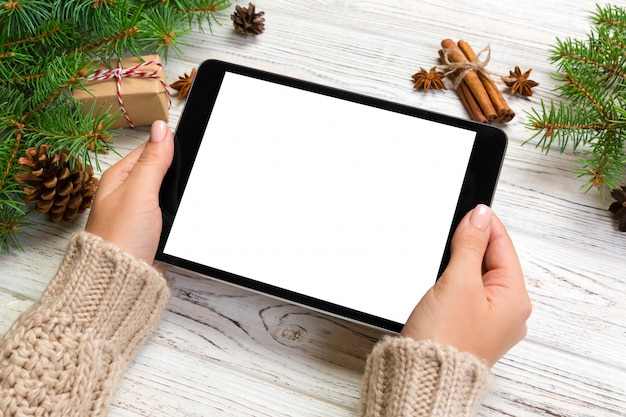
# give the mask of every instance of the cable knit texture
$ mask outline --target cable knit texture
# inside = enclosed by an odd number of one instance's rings
[[[362,384],[361,402],[359,408],[359,417],[415,417],[419,416],[446,417],[467,417],[476,415],[479,406],[486,395],[490,384],[490,376],[488,367],[473,355],[459,351],[453,347],[426,340],[417,341],[411,338],[387,336],[375,346],[367,361]]]
[[[120,251],[116,246],[86,232],[73,237],[59,270],[37,303],[17,320],[0,342],[0,416],[41,416],[50,417],[91,416],[104,416],[114,390],[127,366],[139,348],[156,327],[171,294],[164,277],[148,264]]]

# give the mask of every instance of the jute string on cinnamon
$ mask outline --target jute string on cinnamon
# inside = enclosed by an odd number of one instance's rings
[[[491,58],[491,49],[489,45],[484,48],[478,53],[476,58],[472,61],[468,61],[465,55],[458,48],[442,49],[440,57],[443,63],[437,68],[445,72],[446,76],[452,73],[456,73],[456,78],[453,83],[455,90],[469,72],[474,71],[478,73],[483,73],[490,77],[490,73],[487,71],[486,67]],[[459,61],[450,60],[449,55],[454,54],[460,55]],[[483,60],[478,59],[483,53],[487,53],[487,57]]]
[[[460,40],[458,44],[450,39],[445,39],[441,42],[442,48],[439,52],[443,65],[439,66],[453,82],[455,88],[473,120],[484,122],[496,121],[501,122],[507,122],[513,119],[515,114],[509,106],[500,91],[495,84],[486,68],[491,58],[491,50],[488,45],[477,55],[466,41]],[[486,51],[487,55],[483,61],[477,58]]]
[[[96,70],[92,75],[87,78],[91,81],[103,81],[112,79],[116,79],[117,99],[121,110],[131,129],[136,127],[126,109],[123,102],[122,91],[122,78],[137,77],[158,79],[163,86],[168,98],[168,110],[171,106],[171,97],[167,87],[167,83],[158,75],[163,69],[163,65],[157,61],[148,61],[123,69],[121,59],[117,68]],[[152,65],[156,65],[158,69],[151,71],[142,71],[141,69]]]

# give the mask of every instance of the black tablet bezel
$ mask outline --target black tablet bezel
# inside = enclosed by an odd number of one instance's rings
[[[216,60],[207,60],[200,65],[176,129],[174,160],[164,179],[160,194],[160,202],[163,218],[163,227],[156,259],[171,265],[203,274],[236,285],[348,319],[395,332],[401,330],[403,324],[392,321],[260,282],[248,277],[244,277],[166,254],[163,251],[181,200],[225,73],[230,72],[354,102],[386,110],[429,120],[477,132],[472,153],[448,236],[438,275],[442,273],[449,260],[449,245],[453,233],[464,214],[480,203],[491,205],[507,145],[507,135],[500,129],[493,126],[478,123],[342,90],[256,69]]]

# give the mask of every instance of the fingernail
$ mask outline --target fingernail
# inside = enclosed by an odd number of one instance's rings
[[[492,216],[492,210],[487,206],[483,204],[479,204],[472,212],[469,219],[471,224],[475,227],[483,230],[487,228],[491,224]]]
[[[156,143],[160,142],[164,139],[166,132],[167,126],[165,122],[161,120],[154,121],[151,127],[150,138],[150,142]]]

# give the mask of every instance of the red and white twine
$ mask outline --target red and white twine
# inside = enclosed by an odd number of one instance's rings
[[[97,70],[87,79],[91,81],[103,81],[112,79],[116,79],[117,93],[117,98],[122,112],[130,127],[134,128],[135,126],[130,117],[124,105],[122,95],[122,78],[126,78],[135,77],[159,79],[164,88],[168,98],[168,110],[171,106],[171,97],[167,88],[167,84],[158,74],[163,70],[163,66],[160,62],[154,61],[147,61],[124,69],[120,60],[118,68]],[[140,70],[151,65],[156,65],[158,69],[151,71]]]

